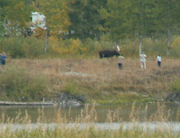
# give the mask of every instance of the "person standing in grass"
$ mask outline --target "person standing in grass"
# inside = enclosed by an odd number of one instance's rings
[[[122,54],[118,57],[118,64],[120,70],[121,68],[121,71],[123,67],[124,57]]]
[[[160,54],[158,54],[157,59],[158,68],[159,67],[161,67],[161,58]]]
[[[2,65],[1,60],[1,56],[2,54],[0,52],[0,65]]]
[[[140,53],[140,57],[139,55],[141,64],[141,69],[144,69],[142,68],[146,69],[146,57],[147,57],[144,53],[143,51],[141,55]]]
[[[5,65],[6,63],[6,59],[7,57],[4,51],[1,56],[1,61],[2,65]]]

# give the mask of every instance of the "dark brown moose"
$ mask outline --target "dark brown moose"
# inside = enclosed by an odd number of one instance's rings
[[[99,52],[99,56],[100,58],[107,57],[111,57],[116,56],[116,57],[120,55],[120,54],[117,50],[113,49],[108,49],[110,50],[100,50]]]

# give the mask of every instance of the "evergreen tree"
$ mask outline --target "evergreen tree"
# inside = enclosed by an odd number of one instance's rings
[[[159,18],[158,23],[159,29],[161,32],[166,34],[167,38],[167,53],[165,54],[169,55],[170,49],[170,44],[171,34],[176,32],[176,28],[172,33],[173,28],[178,26],[180,19],[179,15],[180,9],[180,1],[178,0],[165,0],[167,1],[161,0],[157,0],[159,1],[156,1],[159,10],[158,11],[158,20]]]
[[[154,33],[157,31],[157,14],[156,16],[157,10],[157,6],[154,0],[140,0],[134,1],[132,0],[132,6],[131,4],[132,13],[131,13],[133,21],[132,24],[133,24],[133,28],[135,36],[139,38],[139,54],[141,54],[142,48],[142,41],[143,37],[149,37]]]
[[[100,30],[104,32],[105,32],[106,36],[117,43],[115,44],[117,44],[119,40],[124,38],[127,37],[131,37],[132,35],[132,29],[133,25],[132,24],[131,8],[131,1],[127,0],[108,0],[106,8],[102,8],[100,11],[100,13],[102,17],[105,21],[104,27],[103,25],[100,29]]]
[[[6,24],[5,20],[7,12],[7,11],[5,7],[7,7],[9,5],[10,1],[11,0],[1,0],[0,3],[0,36],[1,34],[2,36],[6,33],[5,22]]]
[[[4,28],[5,20],[6,12],[4,8],[4,7],[8,5],[8,1],[6,0],[1,0],[0,3],[0,35],[4,35],[5,31],[5,26]]]
[[[70,27],[70,33],[69,37],[84,39],[89,37],[90,38],[95,39],[93,38],[100,39],[101,33],[100,29],[99,31],[99,26],[103,25],[105,21],[101,20],[100,15],[98,11],[101,7],[105,6],[106,2],[106,0],[98,0],[100,1],[94,0],[69,0],[69,14],[70,20],[72,24]]]

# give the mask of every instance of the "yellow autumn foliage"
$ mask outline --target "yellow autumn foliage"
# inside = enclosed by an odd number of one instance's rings
[[[50,52],[51,54],[60,55],[62,55],[60,56],[68,54],[73,55],[82,55],[87,52],[88,52],[88,47],[83,47],[83,46],[82,42],[78,39],[74,40],[76,39],[64,40],[59,40],[54,37],[50,37],[49,39],[50,45],[51,49],[50,47]]]
[[[38,27],[34,30],[33,34],[34,32],[34,36],[40,39],[44,39],[46,35],[46,30],[43,29],[39,27]]]
[[[63,40],[51,33],[50,37],[48,37],[47,46],[47,53],[44,53],[45,39],[45,32],[40,32],[44,30],[36,30],[36,33],[33,33],[33,35],[29,37],[25,38],[21,37],[0,38],[0,52],[4,52],[3,51],[7,53],[8,57],[15,58],[37,58],[42,57],[44,58],[49,56],[52,57],[58,57],[63,58],[68,57],[87,57],[98,58],[99,56],[98,51],[104,49],[116,49],[116,44],[112,42],[106,41],[102,41],[93,40],[89,38],[84,41],[82,41],[78,39],[67,39]],[[162,58],[166,57],[167,43],[164,39],[157,39],[153,40],[149,38],[144,38],[142,41],[142,51],[145,52],[148,57],[156,58],[157,54],[161,54]],[[127,39],[123,40],[118,43],[121,49],[121,54],[123,54],[125,58],[139,58],[139,40],[138,38],[136,39]],[[180,57],[180,41],[179,36],[173,36],[171,40],[171,44],[169,57],[178,58]],[[41,34],[38,39],[37,38],[37,34]]]

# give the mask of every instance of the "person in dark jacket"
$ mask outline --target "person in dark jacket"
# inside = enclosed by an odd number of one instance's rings
[[[2,65],[1,60],[1,56],[2,54],[0,52],[0,65]]]
[[[161,67],[161,56],[162,55],[158,54],[157,59],[158,67]]]
[[[2,65],[5,65],[6,63],[6,59],[7,57],[4,51],[1,56],[1,61]]]

